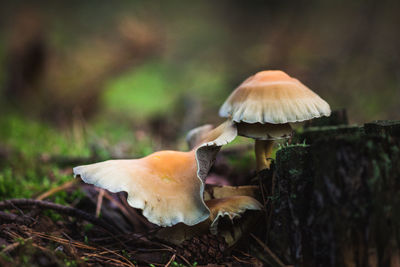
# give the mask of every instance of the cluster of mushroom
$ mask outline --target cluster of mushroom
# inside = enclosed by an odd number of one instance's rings
[[[255,148],[258,171],[269,167],[269,160],[274,140],[290,137],[292,132],[291,123],[303,121],[318,117],[330,115],[330,107],[326,102],[296,79],[292,78],[282,71],[262,71],[246,79],[229,97],[220,109],[220,116],[229,118],[223,123],[214,129],[210,125],[202,126],[191,131],[187,137],[192,149],[188,152],[172,151],[159,151],[140,159],[122,160],[112,160],[73,168],[74,175],[79,176],[86,182],[113,192],[127,191],[128,195],[128,202],[133,208],[143,209],[143,215],[151,222],[160,226],[170,226],[180,223],[188,225],[195,225],[207,219],[211,219],[211,224],[215,224],[217,219],[226,215],[232,218],[237,217],[246,210],[261,210],[261,204],[256,200],[250,197],[234,197],[209,201],[204,201],[203,196],[206,177],[221,147],[235,139],[239,135],[255,139]]]

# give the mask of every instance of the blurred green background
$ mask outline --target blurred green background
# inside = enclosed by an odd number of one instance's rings
[[[86,157],[98,160],[113,157],[138,157],[160,149],[185,149],[184,134],[192,128],[205,123],[219,123],[218,109],[230,92],[246,78],[258,71],[268,69],[280,69],[299,79],[326,100],[333,109],[346,107],[351,123],[360,123],[376,119],[400,119],[400,0],[338,1],[321,0],[273,1],[206,0],[202,1],[112,1],[98,0],[74,1],[2,1],[0,12],[0,197],[31,196],[71,178],[68,166],[65,170],[58,165],[60,157]]]

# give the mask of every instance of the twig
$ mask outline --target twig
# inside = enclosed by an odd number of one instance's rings
[[[173,254],[169,261],[168,260],[167,264],[164,265],[164,267],[169,267],[174,260],[175,260],[176,256],[176,254]]]
[[[187,265],[188,263],[188,266],[193,266],[184,256],[177,254],[177,256],[183,260]]]
[[[285,264],[269,249],[267,245],[264,244],[264,243],[251,233],[250,234],[256,241],[264,250],[275,262],[278,266],[283,267],[285,267]]]
[[[24,238],[16,233],[12,232],[6,230],[6,231],[3,232],[9,237],[15,240],[16,239],[20,239],[20,240],[11,244],[7,246],[3,249],[0,252],[2,253],[9,252],[13,250],[18,247],[18,246],[22,244],[22,241],[25,242],[32,239],[32,237]]]
[[[155,252],[166,251],[171,252],[171,250],[167,248],[152,249],[148,248],[149,249],[145,248],[137,248],[136,251],[139,252]]]
[[[116,233],[116,228],[109,225],[102,220],[95,217],[85,212],[75,208],[61,205],[46,201],[35,200],[31,199],[11,199],[0,202],[0,209],[9,209],[15,206],[20,207],[25,207],[36,206],[45,209],[49,209],[54,210],[60,213],[81,218],[92,223],[102,227],[112,233]]]
[[[13,210],[14,209],[16,209],[23,217],[25,215],[23,211],[19,208],[17,207],[12,203],[10,203],[10,204]]]
[[[130,212],[134,214],[134,218],[139,219],[140,222],[144,224],[144,225],[148,227],[154,225],[152,224],[142,216],[133,208],[128,204],[127,199],[124,195],[120,194],[118,194],[119,199],[121,200],[123,204],[129,212]]]
[[[165,266],[165,267],[169,267],[171,263],[175,260],[176,256],[176,254],[173,254],[173,255]]]
[[[66,189],[72,186],[78,182],[80,180],[75,179],[70,181],[69,181],[57,187],[51,189],[43,193],[36,198],[36,200],[41,200],[45,199],[54,194],[58,192]]]
[[[132,267],[136,266],[134,264],[130,262],[129,264],[121,261],[117,259],[112,258],[105,256],[103,256],[98,254],[90,253],[92,254],[84,253],[85,256],[90,257],[96,257],[110,261],[114,262],[119,264],[120,267],[120,265]],[[108,261],[107,263],[109,263]]]
[[[251,262],[243,260],[239,258],[234,255],[232,255],[233,259],[234,259],[239,262],[242,263],[247,264],[251,264]]]
[[[104,254],[109,253],[114,255],[126,261],[128,263],[124,263],[116,259],[113,259],[113,261],[117,261],[122,264],[125,265],[133,267],[136,266],[125,257],[115,252],[104,247],[100,247],[96,248],[97,247],[90,246],[78,241],[69,240],[62,238],[50,235],[44,234],[39,232],[31,231],[31,234],[35,235],[41,238],[50,240],[64,245],[68,245],[74,248],[75,251],[75,247],[77,248],[90,250],[92,251],[103,250],[103,252],[97,253],[93,253],[91,254],[87,253],[85,254],[90,255],[98,257],[98,256],[108,260],[112,259],[104,256],[99,256],[100,254]]]
[[[109,193],[105,191],[104,193],[104,197],[108,199],[111,202],[118,207],[123,214],[129,221],[131,223],[137,226],[138,224],[138,223],[134,216],[125,208],[123,204],[122,204],[118,201],[113,198]]]
[[[118,257],[126,261],[130,266],[135,267],[135,265],[128,259],[124,256],[117,253],[104,247],[102,247],[100,248],[112,254],[117,256]]]
[[[27,218],[25,216],[21,218],[20,216],[13,214],[0,211],[0,220],[6,222],[11,222],[21,224],[26,224],[32,222]]]
[[[17,242],[15,242],[7,246],[3,249],[2,249],[0,253],[4,253],[9,252],[13,250],[23,243],[19,241]],[[31,239],[33,237],[30,237],[22,240],[25,242]]]
[[[69,241],[68,247],[70,250],[72,255],[73,254],[76,258],[77,256],[77,252],[74,246],[72,245],[73,239],[68,235],[64,232],[62,232],[62,236],[63,234]]]
[[[78,248],[90,250],[97,250],[97,248],[92,246],[90,246],[78,241],[72,241],[62,238],[38,232],[32,231],[30,233],[41,238],[46,239],[62,244],[66,245],[70,245]]]
[[[104,189],[99,189],[98,192],[99,192],[98,195],[96,209],[96,218],[99,218],[101,210],[103,199],[103,198],[105,191]]]

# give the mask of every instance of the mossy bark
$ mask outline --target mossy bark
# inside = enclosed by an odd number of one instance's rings
[[[376,121],[364,124],[364,127],[365,133],[372,135],[378,135],[390,137],[395,137],[400,138],[400,121]]]
[[[274,176],[274,186],[271,200],[271,207],[270,224],[268,228],[268,245],[280,258],[288,263],[292,264],[301,260],[301,254],[302,240],[303,235],[301,226],[305,224],[305,216],[308,212],[309,207],[309,203],[307,195],[311,188],[312,182],[309,171],[310,167],[308,166],[309,146],[291,146],[278,151],[276,163],[277,168]]]
[[[353,125],[342,125],[338,126],[331,126],[311,127],[307,128],[303,131],[295,134],[293,138],[292,143],[301,143],[312,144],[316,141],[320,139],[334,138],[338,136],[353,136],[363,132],[363,128]]]
[[[284,148],[277,152],[274,191],[272,198],[271,216],[268,235],[268,244],[286,263],[301,266],[367,266],[375,262],[382,266],[390,266],[398,255],[400,244],[400,140],[398,136],[399,123],[374,123],[346,132],[341,127],[328,129],[313,130],[313,137],[309,146],[297,145]]]

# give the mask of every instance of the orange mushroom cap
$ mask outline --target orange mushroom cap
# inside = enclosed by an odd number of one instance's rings
[[[291,77],[282,71],[274,70],[275,71],[261,71],[245,80],[240,86],[236,88],[222,106],[219,112],[220,116],[225,117],[231,117],[233,121],[237,122],[256,123],[266,123],[279,124],[302,121],[323,116],[329,116],[331,112],[329,104],[312,91],[298,80]]]
[[[231,141],[236,137],[237,131],[232,122],[228,121],[210,132],[204,143],[189,152],[171,151],[159,151],[141,159],[119,160],[112,160],[73,168],[74,175],[79,176],[87,183],[104,188],[112,192],[126,191],[128,195],[127,201],[132,207],[142,209],[145,217],[151,222],[161,226],[170,226],[182,222],[188,225],[193,225],[205,220],[209,217],[209,211],[203,200],[204,181],[210,169],[221,146]]]

